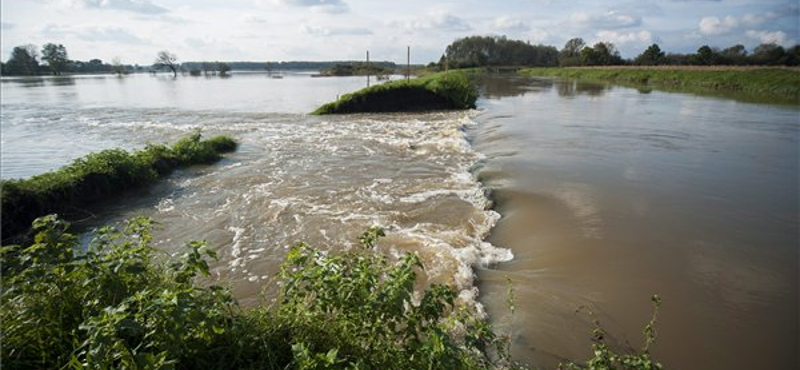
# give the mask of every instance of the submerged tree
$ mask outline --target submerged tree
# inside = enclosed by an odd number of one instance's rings
[[[179,66],[177,55],[173,54],[168,51],[164,50],[159,52],[155,61],[153,65],[157,68],[166,68],[170,69],[173,73],[173,77],[177,77],[177,70]]]
[[[123,65],[119,57],[116,57],[112,59],[112,69],[118,76],[122,76],[122,75],[127,73],[126,67]]]
[[[38,55],[37,48],[33,45],[24,45],[15,47],[12,52],[11,57],[6,64],[5,68],[5,72],[10,75],[34,75],[38,74],[39,63],[37,59]]]
[[[229,76],[227,72],[230,72],[231,68],[227,63],[223,62],[217,62],[217,69],[221,77],[225,77]]]
[[[69,62],[66,49],[63,45],[59,44],[47,43],[42,47],[42,60],[46,61],[53,75],[60,75],[63,71]]]

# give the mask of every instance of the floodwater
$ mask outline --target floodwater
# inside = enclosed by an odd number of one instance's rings
[[[514,356],[550,369],[563,358],[587,358],[594,316],[609,334],[609,342],[617,348],[641,348],[644,344],[642,330],[651,316],[651,295],[657,294],[664,300],[657,323],[658,338],[651,351],[670,369],[794,369],[798,368],[798,133],[800,129],[800,109],[740,103],[736,101],[580,83],[499,78],[487,78],[478,123],[470,132],[473,148],[486,156],[476,174],[492,192],[502,218],[487,241],[514,251],[515,259],[479,273],[481,298],[497,323],[508,330],[510,322]],[[506,276],[513,281],[517,311],[511,317],[506,302]]]
[[[58,167],[82,155],[108,147],[140,148],[149,142],[171,142],[200,128],[205,135],[229,134],[241,142],[240,149],[216,165],[188,168],[151,188],[91,210],[90,226],[142,214],[161,223],[155,237],[161,249],[174,254],[188,240],[205,239],[220,254],[213,273],[246,304],[257,302],[289,245],[300,240],[325,249],[351,249],[360,233],[373,224],[385,226],[388,235],[379,247],[388,254],[419,252],[426,267],[424,281],[450,283],[460,291],[460,300],[487,311],[500,332],[512,334],[514,357],[538,367],[552,368],[562,359],[588,358],[593,316],[600,320],[614,348],[641,347],[641,330],[651,316],[650,295],[659,294],[664,301],[657,324],[658,338],[651,351],[670,369],[795,369],[798,361],[798,108],[740,103],[736,101],[548,80],[486,76],[481,82],[483,94],[478,111],[314,117],[304,114],[322,103],[364,86],[365,78],[314,78],[296,73],[277,80],[261,74],[235,74],[230,78],[142,76],[2,79],[2,178],[26,177]],[[506,278],[512,279],[516,309],[513,317],[507,307]]]

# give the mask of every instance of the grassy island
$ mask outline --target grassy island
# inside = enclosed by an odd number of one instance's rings
[[[459,72],[437,73],[410,80],[399,80],[373,86],[342,96],[339,100],[323,105],[311,114],[317,115],[351,113],[386,112],[418,111],[460,109],[467,109],[474,108],[478,94],[476,89],[465,75]]]
[[[524,69],[520,73],[529,76],[548,76],[564,78],[611,82],[639,87],[644,86],[671,91],[705,93],[729,93],[738,94],[747,100],[758,100],[779,103],[800,104],[800,69],[784,67],[731,67],[665,66],[663,67],[585,67],[563,68],[538,68]]]
[[[75,214],[79,207],[112,197],[122,192],[142,186],[169,174],[177,168],[197,164],[213,163],[221,158],[221,153],[234,151],[238,145],[231,137],[219,136],[203,141],[199,132],[180,140],[171,147],[164,145],[149,145],[145,149],[131,153],[120,149],[109,149],[77,159],[71,164],[60,169],[25,179],[3,180],[0,184],[2,188],[2,235],[3,241],[24,232],[28,229],[35,218],[50,213]]]

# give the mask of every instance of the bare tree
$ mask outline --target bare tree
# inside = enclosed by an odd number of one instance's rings
[[[173,54],[168,51],[164,50],[159,52],[155,61],[153,65],[157,68],[169,68],[173,73],[173,77],[177,77],[177,70],[179,66],[177,56]]]
[[[112,69],[118,76],[122,76],[122,75],[127,73],[125,66],[121,63],[120,57],[116,57],[112,59]]]

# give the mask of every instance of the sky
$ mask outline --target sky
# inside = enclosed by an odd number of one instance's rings
[[[459,38],[474,35],[494,35],[562,48],[567,40],[580,36],[590,45],[601,41],[614,43],[623,57],[633,58],[654,42],[667,52],[692,53],[702,45],[723,48],[742,43],[750,52],[760,43],[776,43],[785,47],[795,45],[800,39],[800,2],[795,0],[409,0],[34,0],[1,0],[2,59],[7,60],[15,46],[33,44],[39,46],[49,42],[65,45],[71,60],[99,59],[108,62],[117,57],[125,64],[151,65],[159,51],[167,50],[177,55],[180,61],[218,60],[225,61],[361,60],[369,49],[371,59],[405,63],[407,46],[411,46],[411,63],[420,64],[438,60],[448,44]]]

